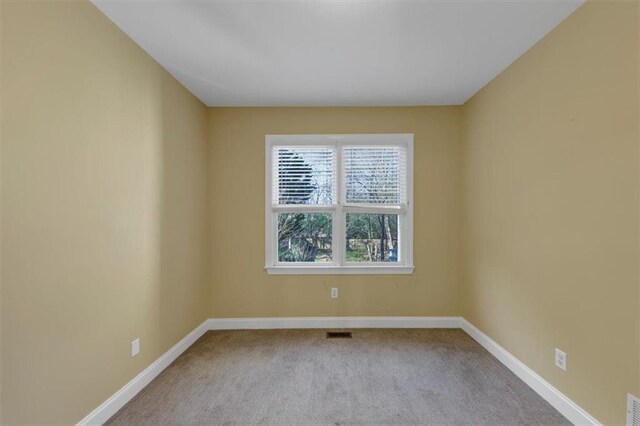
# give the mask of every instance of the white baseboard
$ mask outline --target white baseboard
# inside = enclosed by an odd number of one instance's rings
[[[460,317],[280,317],[270,318],[217,318],[208,320],[208,329],[215,330],[270,329],[301,329],[334,328],[460,328]]]
[[[579,406],[510,353],[462,317],[460,323],[462,329],[481,345],[529,386],[559,412],[575,425],[601,425],[598,421]]]
[[[136,395],[176,359],[181,354],[203,335],[207,330],[207,321],[205,321],[165,353],[99,406],[78,423],[78,426],[93,425],[102,425]]]
[[[532,370],[462,317],[281,317],[283,318],[213,318],[205,321],[107,400],[78,423],[79,426],[92,425],[102,425],[166,368],[181,354],[208,330],[288,329],[359,328],[461,328],[563,415],[576,425],[601,425],[598,421]]]

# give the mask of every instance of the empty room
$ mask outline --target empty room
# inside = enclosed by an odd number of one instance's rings
[[[640,0],[0,0],[0,424],[7,425],[524,425],[640,425]]]

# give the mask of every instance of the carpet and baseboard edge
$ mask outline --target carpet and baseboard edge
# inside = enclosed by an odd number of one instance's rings
[[[453,316],[454,317],[329,317],[243,318],[214,318],[206,320],[109,398],[79,422],[77,426],[94,425],[102,425],[155,378],[208,330],[274,329],[353,328],[460,328],[475,340],[571,422],[577,425],[601,425],[597,420],[510,353],[465,319]]]
[[[134,397],[187,349],[201,337],[208,329],[208,320],[206,320],[140,373],[99,406],[79,422],[77,426],[102,425]]]

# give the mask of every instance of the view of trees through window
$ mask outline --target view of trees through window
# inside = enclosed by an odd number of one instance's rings
[[[346,213],[346,260],[350,262],[361,262],[365,261],[384,262],[397,262],[398,258],[398,215],[376,214],[354,214]]]
[[[333,200],[332,176],[333,170],[333,153],[331,149],[319,148],[297,149],[281,149],[277,150],[278,170],[278,203],[282,205],[316,205],[331,204]],[[278,261],[283,262],[332,262],[332,213],[317,213],[295,212],[297,213],[278,213]],[[398,262],[398,226],[399,218],[397,214],[367,214],[346,213],[345,260],[349,262]],[[385,161],[382,157],[374,164],[359,163],[360,170],[368,169],[374,172],[352,174],[357,180],[349,187],[348,194],[361,199],[371,199],[383,204],[386,198],[397,197],[397,160]],[[389,187],[388,182],[395,186]]]
[[[332,215],[328,213],[285,213],[278,215],[278,257],[280,262],[331,262],[332,258]]]

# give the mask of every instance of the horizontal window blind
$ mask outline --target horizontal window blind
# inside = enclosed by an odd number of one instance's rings
[[[364,204],[401,205],[407,203],[407,153],[405,147],[395,146],[348,146],[343,148],[342,155],[343,179],[342,186],[345,202],[349,204]]]
[[[335,167],[335,149],[331,147],[298,147],[290,146],[280,147],[276,146],[273,150],[272,173],[272,201],[274,205],[320,205],[333,204],[335,199],[336,178]]]

